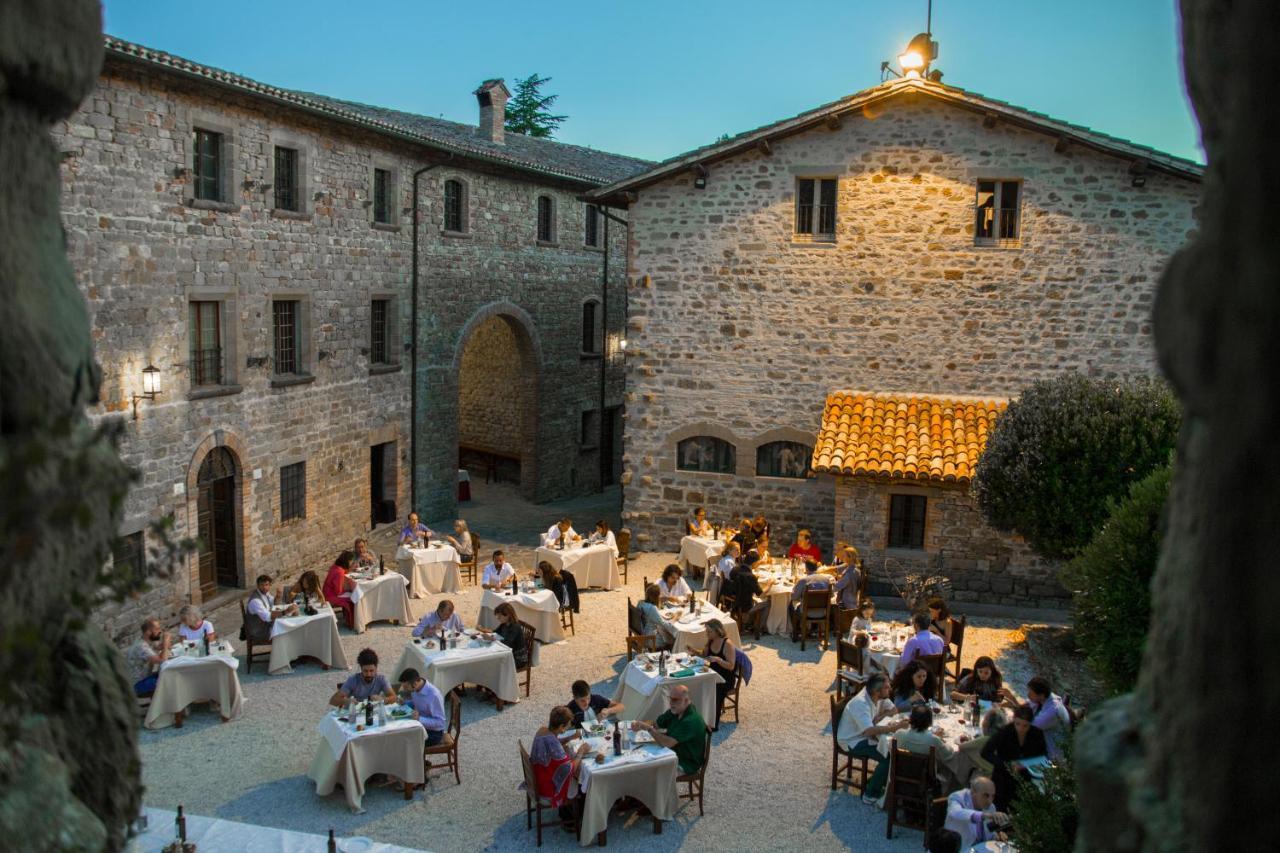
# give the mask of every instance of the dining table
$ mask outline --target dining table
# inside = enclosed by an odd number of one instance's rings
[[[687,687],[692,705],[696,707],[704,720],[714,721],[716,709],[716,685],[723,683],[723,678],[707,666],[701,658],[685,653],[665,655],[666,675],[659,675],[659,653],[641,653],[627,665],[612,698],[613,703],[621,702],[625,707],[618,717],[625,720],[653,720],[669,709],[668,700],[672,686],[683,684]]]
[[[214,702],[223,723],[237,718],[242,714],[243,696],[238,676],[239,659],[235,657],[230,643],[219,641],[211,646],[209,655],[204,654],[195,643],[179,643],[170,649],[170,658],[160,664],[156,686],[143,723],[147,729],[159,729],[171,726],[182,728],[187,708],[195,702]]]
[[[451,544],[433,541],[425,548],[402,545],[395,551],[397,569],[409,582],[408,595],[415,599],[434,594],[459,592],[462,586],[458,553]]]
[[[900,661],[903,649],[909,636],[908,627],[902,622],[872,622],[868,636],[869,643],[867,651],[873,664],[892,677]]]
[[[515,662],[512,650],[499,640],[485,641],[475,632],[469,631],[451,639],[456,641],[456,647],[440,650],[437,640],[417,638],[407,643],[394,671],[398,674],[408,668],[417,669],[421,677],[432,683],[444,696],[457,686],[471,684],[487,687],[501,702],[514,703],[519,701]]]
[[[498,623],[493,611],[502,603],[510,603],[519,619],[535,627],[537,644],[562,642],[565,638],[560,616],[560,602],[551,589],[527,588],[514,595],[508,587],[500,590],[485,589],[482,595],[476,625],[482,628],[493,629]]]
[[[356,714],[354,719],[344,717],[343,709],[335,708],[323,716],[315,731],[321,736],[308,771],[308,778],[315,782],[317,795],[327,796],[338,786],[342,786],[346,804],[354,813],[361,813],[366,779],[379,772],[394,777],[402,782],[404,799],[411,799],[414,788],[425,783],[423,756],[426,735],[422,724],[408,716],[398,719],[388,717],[384,723],[365,728],[361,714]]]
[[[327,848],[327,837],[322,834],[304,832],[198,815],[187,808],[184,812],[186,839],[202,851],[243,851],[247,853],[319,853]],[[161,853],[176,839],[176,813],[171,810],[144,806],[140,816],[139,834],[130,840],[125,849],[130,853]],[[336,840],[338,850],[365,853],[421,853],[417,849],[373,841],[366,836],[346,836],[338,833]]]
[[[621,579],[617,565],[618,554],[616,548],[605,543],[589,544],[585,542],[574,543],[563,549],[541,546],[535,550],[535,565],[544,561],[549,563],[561,572],[566,571],[573,575],[579,589],[600,588],[611,590],[621,587]]]
[[[930,704],[934,712],[931,730],[948,748],[947,755],[937,754],[938,764],[951,778],[953,789],[965,785],[976,766],[969,752],[961,749],[961,745],[981,737],[981,725],[974,725],[969,708],[960,704],[935,702]],[[888,755],[893,734],[882,734],[879,739],[878,748],[882,755]],[[910,715],[901,713],[886,719],[886,724],[906,720]],[[979,721],[992,704],[982,700],[979,704]]]
[[[592,749],[580,762],[578,785],[583,795],[582,814],[579,832],[579,844],[586,847],[596,843],[605,845],[609,814],[614,803],[625,797],[633,798],[648,808],[654,822],[654,833],[661,832],[661,822],[673,818],[679,801],[676,780],[679,773],[677,755],[671,750],[653,743],[651,735],[642,731],[631,732],[628,724],[624,722],[624,744],[628,744],[621,756],[615,756],[612,747],[612,724],[608,725],[603,736],[589,736],[582,740],[571,740],[564,746],[567,753],[574,754],[581,742],[587,743]]]
[[[341,641],[336,613],[329,604],[313,608],[315,613],[308,615],[300,613],[294,616],[277,616],[272,623],[270,635],[271,645],[267,672],[273,676],[292,672],[292,663],[303,656],[317,659],[324,668],[349,668]]]
[[[723,539],[707,536],[685,535],[682,539],[677,561],[683,571],[689,574],[691,569],[707,570],[724,551],[727,546]]]
[[[736,648],[741,646],[738,624],[727,613],[708,603],[703,603],[698,611],[691,613],[684,607],[669,607],[662,610],[662,614],[673,631],[672,653],[690,650],[700,652],[706,647],[708,639],[706,622],[712,619],[719,619],[724,628],[726,636]]]
[[[410,580],[398,572],[388,572],[380,574],[375,569],[369,572],[349,572],[348,577],[355,581],[355,589],[350,593],[354,611],[354,631],[362,634],[370,623],[381,621],[390,621],[405,625],[411,621],[407,590]]]

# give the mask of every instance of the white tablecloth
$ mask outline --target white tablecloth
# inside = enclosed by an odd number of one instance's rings
[[[789,633],[790,629],[787,616],[789,602],[794,588],[788,573],[767,571],[757,571],[756,576],[763,587],[767,579],[772,579],[773,583],[767,594],[769,605],[765,628],[767,632],[774,635]]]
[[[612,590],[622,585],[617,566],[617,551],[604,543],[583,548],[579,545],[561,550],[539,547],[535,553],[535,564],[545,560],[561,571],[567,571],[573,574],[579,588],[597,587]]]
[[[490,630],[498,625],[493,611],[502,602],[511,603],[519,619],[534,626],[538,643],[555,643],[565,640],[559,614],[559,602],[551,590],[543,589],[512,596],[509,589],[502,592],[484,589],[476,625]]]
[[[429,548],[409,548],[401,545],[396,553],[397,568],[409,581],[409,595],[414,598],[421,598],[430,594],[455,593],[461,589],[461,578],[458,566],[459,553],[449,544],[433,543]]]
[[[579,785],[584,791],[583,814],[579,841],[582,847],[595,844],[597,834],[607,829],[609,812],[614,802],[629,795],[648,807],[654,818],[667,821],[673,817],[678,803],[676,780],[679,771],[677,757],[673,751],[653,744],[640,746],[619,758],[613,757],[612,748],[601,739],[589,739],[590,743],[607,758],[603,764],[594,764],[594,758],[583,759]]]
[[[724,682],[720,675],[711,670],[680,678],[658,677],[655,662],[653,671],[646,671],[644,667],[649,661],[648,655],[641,655],[628,664],[612,698],[614,702],[622,702],[625,707],[619,718],[626,720],[654,720],[669,708],[670,687],[676,684],[683,684],[688,688],[692,704],[697,708],[705,721],[714,724],[716,703],[715,686]],[[675,663],[668,655],[668,672],[680,671],[684,667],[683,663]]]
[[[687,573],[690,567],[707,568],[724,550],[726,546],[725,542],[709,537],[693,536],[687,535],[682,538],[678,562]]]
[[[271,627],[271,650],[268,668],[268,673],[274,675],[292,672],[291,662],[303,656],[316,658],[325,666],[347,669],[348,665],[341,642],[336,615],[332,607],[327,605],[317,609],[316,615],[276,618]]]
[[[975,727],[969,724],[970,715],[967,708],[961,708],[959,713],[948,713],[949,709],[961,706],[949,705],[940,710],[935,709],[932,731],[952,750],[952,755],[945,760],[938,754],[939,767],[948,771],[962,784],[966,781],[974,766],[969,755],[960,749],[962,743],[981,737],[980,727]],[[881,753],[887,756],[893,735],[883,734],[879,737],[878,748]],[[884,723],[909,719],[908,715],[899,714]]]
[[[687,609],[664,610],[663,612],[672,623],[675,630],[675,634],[672,652],[679,652],[687,650],[700,653],[706,647],[707,641],[706,621],[719,618],[725,629],[726,635],[736,648],[741,646],[738,624],[727,614],[713,606],[704,604],[700,615],[690,616]]]
[[[280,829],[200,816],[184,811],[188,841],[195,843],[199,851],[236,851],[240,853],[320,853],[326,849],[327,836]],[[176,811],[146,807],[143,811],[147,819],[147,829],[126,846],[127,853],[159,853],[176,838]],[[336,836],[339,850],[366,853],[422,853],[416,849],[374,842],[365,837]]]
[[[321,738],[307,776],[316,782],[317,795],[326,796],[338,785],[343,786],[346,803],[353,810],[359,810],[365,790],[364,781],[376,773],[384,773],[416,785],[425,783],[423,756],[425,731],[419,722],[411,719],[388,722],[383,726],[357,733],[353,724],[342,724],[330,713],[323,718],[317,728]]]
[[[504,702],[515,703],[519,701],[515,664],[511,649],[499,641],[489,644],[465,638],[459,644],[459,648],[441,652],[437,647],[428,648],[415,642],[408,643],[391,677],[396,677],[406,668],[414,668],[444,694],[461,684],[476,684],[489,688]]]
[[[354,610],[354,628],[357,633],[362,633],[368,624],[378,621],[392,620],[404,625],[411,621],[407,595],[408,579],[398,572],[388,572],[383,575],[376,575],[366,580],[356,580],[356,587],[351,594]]]
[[[150,729],[159,729],[174,725],[176,714],[184,711],[192,702],[217,701],[223,722],[238,718],[242,712],[243,697],[237,671],[240,661],[233,656],[229,645],[219,643],[219,651],[206,657],[179,656],[161,663],[157,685],[143,725]]]
[[[879,665],[891,677],[899,664],[903,647],[908,636],[908,630],[905,625],[895,622],[886,623],[872,622],[872,629],[868,634],[876,639],[870,641],[868,652],[870,659]]]

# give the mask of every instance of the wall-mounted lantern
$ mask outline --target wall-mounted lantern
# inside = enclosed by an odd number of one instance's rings
[[[138,420],[138,402],[143,399],[154,401],[157,395],[162,394],[161,385],[160,370],[149,363],[142,371],[143,379],[143,394],[132,394],[133,419]]]

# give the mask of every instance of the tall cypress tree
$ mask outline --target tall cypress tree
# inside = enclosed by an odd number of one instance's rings
[[[515,92],[506,107],[505,129],[510,132],[541,138],[550,138],[568,116],[552,114],[550,109],[559,96],[555,95],[543,95],[540,88],[552,78],[540,78],[536,72],[526,78],[517,80]]]

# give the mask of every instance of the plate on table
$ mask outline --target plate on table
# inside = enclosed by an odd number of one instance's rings
[[[411,712],[407,710],[397,709],[391,711],[389,715],[394,719],[404,719],[410,716]]]

